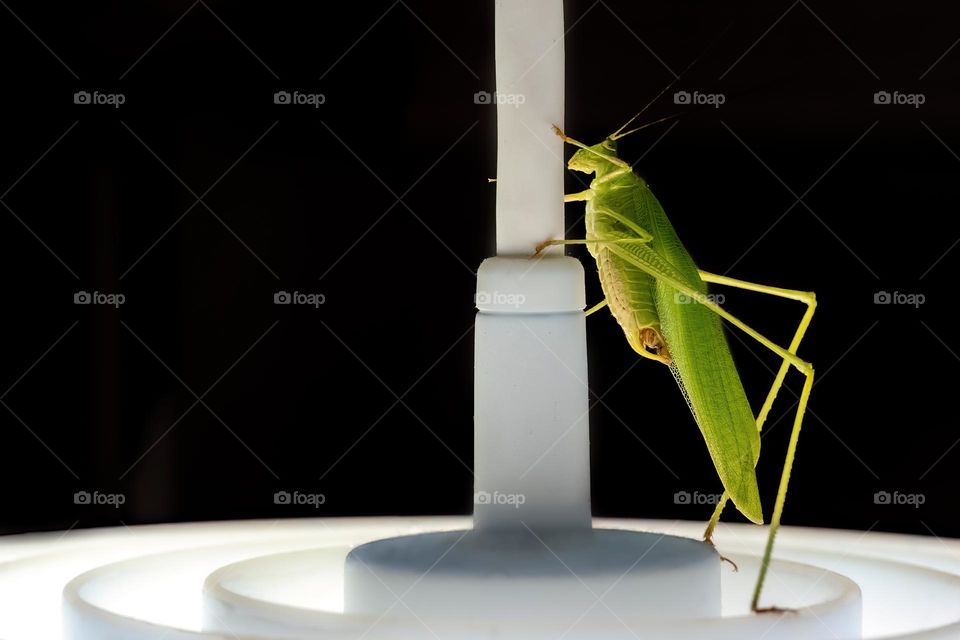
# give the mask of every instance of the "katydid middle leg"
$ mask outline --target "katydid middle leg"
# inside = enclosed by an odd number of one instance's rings
[[[624,239],[625,242],[636,242],[638,241],[647,242],[652,239],[652,235],[648,232],[629,220],[612,211],[604,210],[605,213],[615,217],[640,236],[638,239]],[[590,200],[593,195],[593,191],[589,189],[584,191],[565,195],[564,202],[574,202]],[[585,244],[588,242],[574,240],[569,242],[562,240],[550,240],[537,246],[534,256],[538,255],[548,246],[568,244]],[[605,298],[595,305],[585,311],[585,315],[589,316],[607,306],[608,302]]]
[[[559,240],[549,240],[537,245],[535,252],[532,257],[538,257],[548,246],[567,245],[606,244],[620,244],[643,243],[649,242],[649,238],[619,238],[607,240],[571,239]]]
[[[605,298],[598,303],[585,311],[585,316],[589,316],[607,306],[608,302]]]

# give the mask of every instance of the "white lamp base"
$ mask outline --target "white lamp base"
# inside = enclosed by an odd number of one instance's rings
[[[430,629],[443,639],[504,638],[586,640],[650,638],[673,640],[840,638],[949,640],[960,635],[960,541],[918,536],[782,527],[762,603],[796,609],[786,614],[750,614],[748,605],[767,531],[760,526],[720,523],[716,536],[720,552],[738,563],[740,572],[721,564],[722,616],[685,620],[658,620],[634,615],[607,625],[578,625],[571,630],[539,617],[509,626],[511,634],[493,620],[485,626],[485,612],[450,620],[343,613],[344,559],[357,545],[392,536],[462,529],[470,525],[470,518],[407,518],[329,519],[178,524],[12,536],[5,539],[6,556],[0,562],[0,637],[11,640],[67,638],[74,640],[187,640],[240,638],[370,640],[432,637]],[[702,532],[703,522],[598,520],[596,527],[662,532],[695,538]]]
[[[479,615],[488,620],[550,620],[552,624],[571,626],[614,623],[619,619],[644,615],[659,618],[715,617],[721,614],[720,572],[721,562],[718,553],[709,545],[688,538],[619,530],[595,530],[542,534],[526,530],[513,532],[452,531],[387,539],[360,545],[349,554],[345,567],[345,613],[424,617],[439,616],[466,619]]]

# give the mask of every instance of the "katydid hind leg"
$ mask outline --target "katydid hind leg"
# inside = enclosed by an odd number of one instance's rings
[[[801,427],[813,382],[814,371],[811,364],[799,358],[796,354],[778,345],[703,295],[687,283],[677,274],[668,272],[657,260],[655,252],[643,243],[633,243],[629,246],[635,251],[624,251],[623,244],[612,241],[598,241],[581,240],[577,241],[563,241],[563,243],[586,243],[595,242],[608,244],[618,256],[712,311],[749,335],[802,373],[806,378],[798,405],[776,500],[769,534],[751,604],[752,609],[757,612],[759,600],[768,569],[774,541],[780,524]],[[816,305],[810,304],[802,328],[804,332]]]
[[[795,354],[777,345],[735,316],[731,314],[695,290],[675,275],[662,270],[653,260],[645,260],[643,249],[650,249],[641,243],[632,246],[641,249],[635,253],[624,251],[615,244],[610,247],[622,258],[661,281],[673,287],[709,309],[746,333],[804,374],[806,379],[797,408],[793,427],[770,526],[770,533],[768,537],[755,589],[750,607],[757,612],[760,596],[769,566],[773,545],[780,523],[800,431],[812,387],[814,372],[812,365],[802,360]],[[812,311],[808,308],[808,314],[812,316]]]
[[[776,610],[776,608],[759,608],[759,601],[766,576],[768,572],[774,543],[780,524],[791,474],[795,458],[797,445],[810,394],[813,387],[814,373],[812,369],[805,373],[806,379],[801,393],[794,420],[787,452],[776,499],[769,532],[755,588],[751,602],[751,607],[755,612]]]
[[[816,295],[811,292],[779,288],[736,279],[703,271],[699,271],[701,278],[707,283],[718,284],[798,301],[805,303],[807,308],[796,330],[788,348],[789,353],[796,354],[816,309]],[[791,365],[790,361],[783,360],[756,419],[757,430],[761,431]],[[704,541],[712,541],[712,536],[729,495],[724,493],[708,523],[704,535]]]
[[[760,570],[751,603],[751,608],[757,612],[776,612],[782,610],[775,607],[759,608],[759,600],[769,567],[776,535],[780,525],[800,432],[813,384],[814,373],[812,367],[807,371],[802,371],[806,379],[799,399],[782,474]],[[791,354],[796,354],[817,307],[815,293],[777,288],[715,275],[700,271],[701,278],[706,282],[726,285],[804,302],[807,308],[796,330],[788,349]],[[761,430],[791,364],[784,359],[757,418],[757,430]],[[725,492],[707,527],[704,538],[711,542],[713,532],[727,499]]]
[[[812,319],[817,307],[816,295],[812,292],[779,288],[736,279],[701,271],[700,276],[705,282],[719,284],[803,302],[807,308],[796,330],[788,348],[789,353],[796,354]],[[783,360],[771,388],[757,417],[757,429],[761,430],[790,366],[790,362]]]
[[[725,310],[682,279],[679,273],[668,272],[664,267],[665,262],[659,258],[654,250],[646,246],[648,242],[641,238],[618,238],[609,240],[569,239],[565,240],[548,240],[537,247],[537,254],[548,246],[575,244],[606,244],[619,257],[665,284],[670,286],[729,322],[800,371],[804,373],[812,373],[812,365],[771,340],[734,315]],[[628,245],[633,248],[632,252],[623,249]]]
[[[679,274],[666,271],[663,267],[663,260],[657,260],[656,252],[641,242],[631,244],[632,251],[627,251],[613,241],[596,241],[582,240],[578,243],[601,242],[610,243],[612,251],[621,258],[662,282],[672,287],[692,300],[702,305],[740,329],[759,343],[802,372],[812,372],[812,366],[798,357],[795,353],[791,353],[712,301],[682,279]]]

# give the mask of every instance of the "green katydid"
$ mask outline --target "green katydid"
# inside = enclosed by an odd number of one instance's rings
[[[554,129],[565,141],[579,148],[568,162],[569,169],[594,175],[587,190],[565,196],[565,202],[586,201],[586,238],[577,240],[549,240],[537,248],[537,254],[550,244],[585,244],[595,259],[605,300],[587,311],[588,315],[607,305],[625,333],[628,343],[641,356],[666,364],[678,382],[703,437],[725,490],[705,530],[704,540],[712,544],[713,531],[728,499],[749,521],[764,523],[755,470],[760,451],[759,433],[790,367],[805,375],[772,516],[771,526],[751,604],[753,611],[760,611],[759,600],[781,518],[802,422],[813,383],[813,366],[795,354],[817,307],[814,293],[756,284],[700,270],[679,239],[662,208],[647,185],[617,153],[616,140],[644,127],[622,132],[640,113],[597,145],[589,146],[567,137],[558,127]],[[707,284],[728,286],[804,302],[805,312],[787,349],[779,346],[715,303],[708,293]],[[759,414],[753,415],[723,331],[721,318],[741,330],[783,359]]]

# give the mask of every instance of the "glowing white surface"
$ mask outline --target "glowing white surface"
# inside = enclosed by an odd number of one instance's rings
[[[318,535],[346,536],[357,543],[378,538],[377,528],[369,529],[370,520],[341,519],[332,526],[321,520],[285,520],[280,527],[277,521],[259,521],[158,525],[29,534],[0,538],[0,640],[55,640],[63,637],[60,612],[64,586],[77,575],[114,562],[167,551],[192,549],[199,547],[263,542],[283,544],[295,540],[302,541],[302,548],[316,544]],[[199,612],[199,585],[195,594],[175,588],[168,589],[161,602],[178,602],[183,608],[171,605],[170,610]],[[400,531],[412,533],[424,530],[425,522],[414,519],[391,519]],[[232,555],[231,562],[247,556]],[[437,527],[438,519],[430,526]],[[371,537],[363,538],[364,531]]]
[[[56,640],[61,638],[62,587],[79,574],[110,563],[167,552],[185,552],[185,565],[197,564],[184,572],[164,571],[131,584],[113,581],[116,591],[92,589],[83,609],[92,615],[129,618],[132,629],[149,629],[151,637],[218,637],[202,633],[202,592],[206,571],[269,554],[321,547],[337,548],[342,555],[353,545],[383,537],[435,530],[450,530],[469,526],[470,518],[381,518],[363,519],[256,521],[166,525],[22,535],[3,538],[0,550],[0,637],[4,640]],[[907,637],[928,640],[960,637],[960,541],[891,534],[808,529],[785,527],[778,539],[776,558],[811,563],[850,577],[860,585],[863,595],[863,635],[867,638]],[[760,553],[766,529],[747,525],[721,525],[716,538],[721,551],[729,555]],[[666,532],[694,537],[702,531],[701,522],[597,520],[596,526]],[[305,591],[301,598],[317,596],[319,605],[337,610],[341,605],[329,591],[323,598]],[[299,592],[277,583],[276,597],[293,597]],[[725,597],[725,612],[746,602],[731,602]],[[742,577],[751,578],[745,568]]]
[[[753,616],[747,606],[758,561],[755,557],[734,556],[744,569],[740,574],[728,568],[723,575],[726,612],[724,619],[668,619],[632,615],[624,610],[614,615],[605,614],[602,605],[591,619],[578,617],[587,610],[580,607],[564,618],[558,614],[498,622],[485,605],[476,608],[484,614],[454,618],[442,615],[389,615],[343,616],[331,607],[337,600],[321,597],[341,577],[324,568],[316,549],[244,561],[219,570],[207,580],[205,609],[209,614],[205,627],[213,631],[243,630],[300,639],[318,637],[318,630],[334,629],[366,638],[417,637],[428,631],[439,638],[499,638],[509,628],[508,637],[581,640],[600,640],[606,638],[655,637],[662,640],[775,637],[779,639],[821,637],[856,637],[859,626],[859,592],[855,585],[847,579],[815,569],[782,562],[774,563],[771,593],[781,604],[808,608],[780,619],[776,616]],[[286,594],[279,591],[276,577],[283,576]],[[816,583],[818,588],[804,592],[802,586]]]

